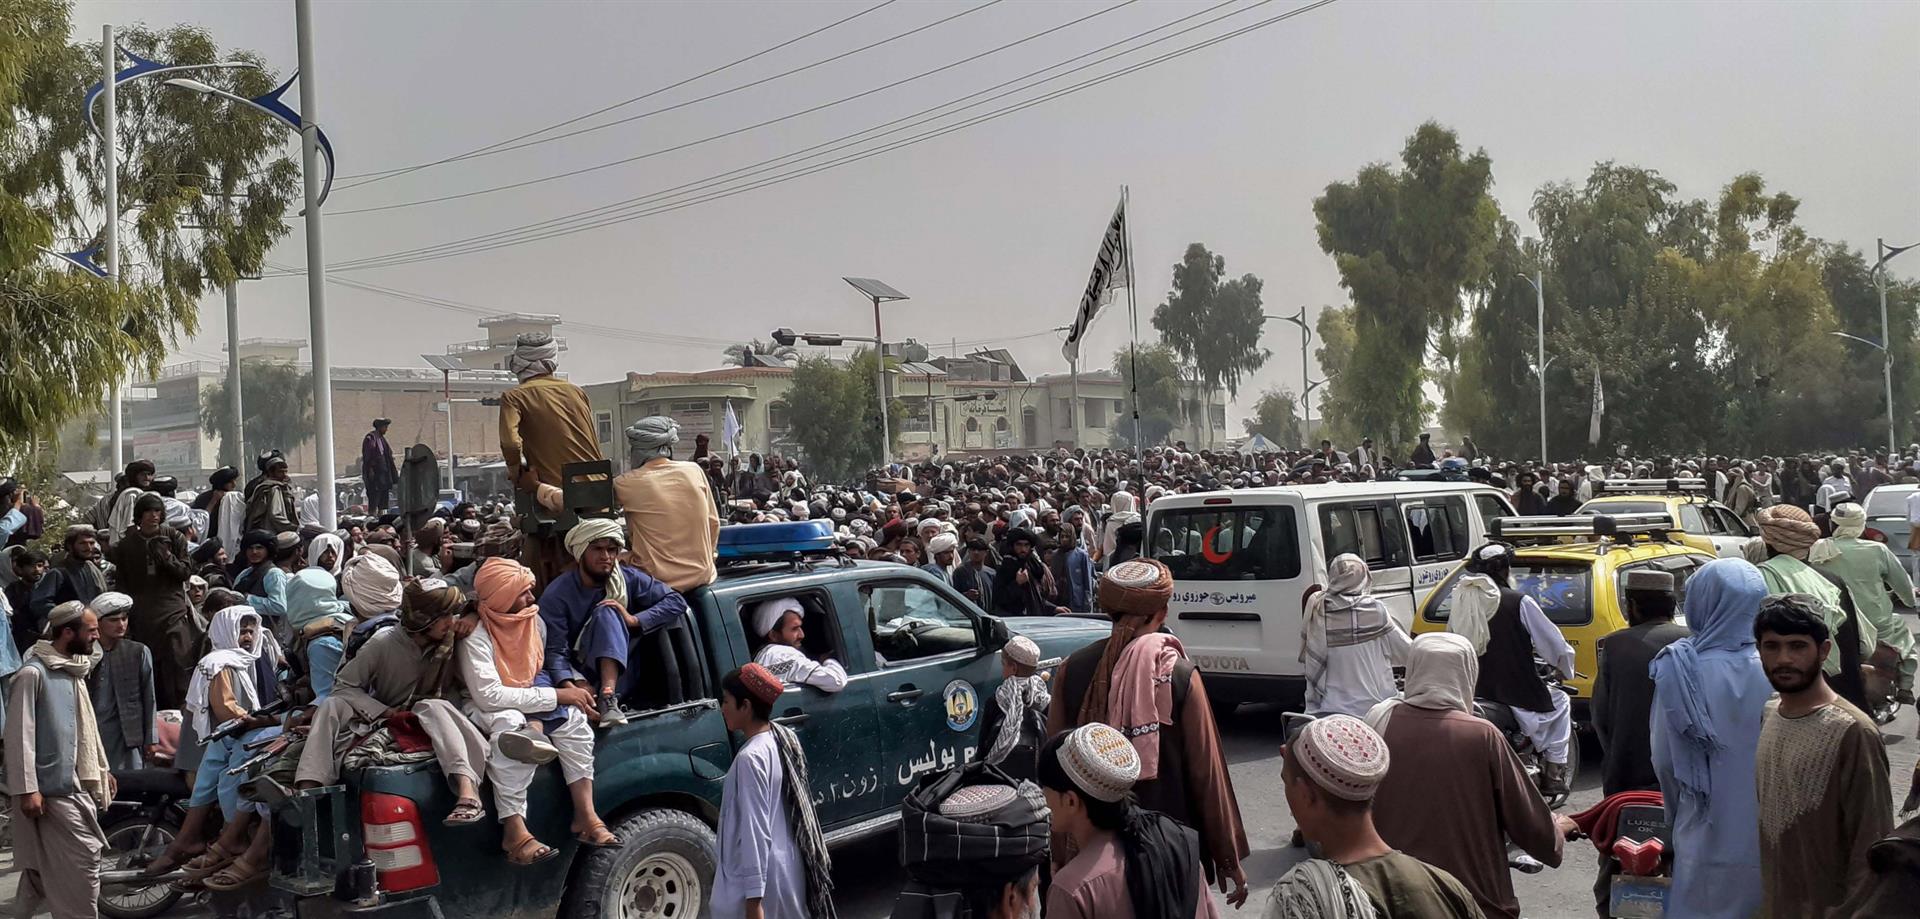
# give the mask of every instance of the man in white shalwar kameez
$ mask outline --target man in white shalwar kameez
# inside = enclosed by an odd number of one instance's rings
[[[804,780],[804,758],[798,759],[799,775],[790,774],[788,759],[797,753],[797,741],[771,722],[772,708],[785,686],[759,664],[749,664],[722,677],[722,713],[726,728],[746,736],[729,767],[722,793],[719,833],[721,844],[715,873],[711,911],[714,919],[832,919],[830,866],[808,796],[798,814],[790,807],[791,783]]]
[[[783,597],[761,602],[754,608],[750,618],[757,637],[766,643],[755,656],[754,661],[786,684],[809,685],[828,693],[837,693],[846,687],[848,680],[843,664],[831,659],[815,661],[801,648],[805,635],[802,624],[805,609],[797,598]]]

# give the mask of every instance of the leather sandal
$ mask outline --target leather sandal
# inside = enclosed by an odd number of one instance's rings
[[[524,867],[540,864],[558,855],[557,850],[540,842],[537,838],[530,835],[514,846],[508,854],[509,863],[516,866]]]

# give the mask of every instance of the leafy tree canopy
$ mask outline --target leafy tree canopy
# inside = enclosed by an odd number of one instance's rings
[[[1292,391],[1281,387],[1267,389],[1255,403],[1252,416],[1242,420],[1247,434],[1262,434],[1278,447],[1299,448],[1306,445],[1298,411],[1298,399]]]
[[[1163,341],[1203,385],[1208,408],[1213,392],[1223,387],[1236,396],[1239,382],[1265,364],[1271,353],[1259,345],[1264,326],[1261,304],[1262,280],[1250,274],[1224,281],[1225,259],[1195,242],[1188,247],[1181,262],[1172,267],[1172,287],[1165,302],[1155,308],[1151,321]]]
[[[241,368],[245,443],[254,454],[272,448],[289,453],[314,437],[313,400],[314,395],[312,374],[294,365],[262,361],[242,361]],[[232,416],[227,381],[223,379],[203,391],[200,412],[201,426],[207,435],[222,438],[220,453],[222,463],[251,474],[253,463],[248,457],[243,457],[225,435],[231,430]]]
[[[874,381],[874,351],[861,348],[843,365],[822,356],[803,357],[796,364],[787,399],[794,440],[801,446],[816,481],[851,482],[884,462],[878,448],[879,418]],[[898,421],[904,413],[897,399],[889,404],[890,432],[899,431]]]

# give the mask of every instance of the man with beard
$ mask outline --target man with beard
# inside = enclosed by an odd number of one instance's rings
[[[86,605],[106,589],[112,573],[111,565],[103,560],[103,548],[94,527],[76,523],[68,528],[63,541],[65,556],[60,565],[46,572],[34,589],[32,600],[32,619],[36,624],[45,622],[56,606],[73,600]]]
[[[715,557],[721,522],[705,475],[695,463],[674,461],[673,448],[679,439],[678,423],[665,416],[648,416],[625,430],[630,449],[631,469],[613,480],[615,501],[623,508],[633,546],[628,558],[634,566],[677,591],[685,592],[711,583],[716,577]]]
[[[1867,895],[1871,876],[1865,852],[1893,828],[1888,759],[1876,725],[1869,716],[1839,696],[1825,681],[1821,665],[1830,650],[1831,634],[1814,599],[1800,594],[1769,597],[1762,603],[1753,628],[1764,668],[1779,698],[1769,703],[1757,750],[1757,784],[1760,824],[1760,864],[1764,895],[1763,916],[1802,917],[1853,916],[1845,901]]]
[[[1836,638],[1823,665],[1829,685],[1857,707],[1865,707],[1865,688],[1860,666],[1876,649],[1878,638],[1871,622],[1853,612],[1853,602],[1844,589],[1808,563],[1812,547],[1820,540],[1820,529],[1807,512],[1797,507],[1781,505],[1762,510],[1758,515],[1761,535],[1769,557],[1758,566],[1770,595],[1803,594],[1813,598],[1831,635]]]
[[[247,500],[246,527],[250,530],[264,530],[273,534],[298,532],[298,507],[292,493],[287,460],[276,450],[263,455],[259,462],[263,475],[248,486]]]
[[[549,584],[540,598],[541,616],[546,625],[545,669],[557,682],[594,691],[602,728],[624,723],[627,719],[619,703],[636,685],[638,674],[628,666],[633,638],[678,623],[688,612],[686,597],[644,572],[620,561],[625,545],[620,523],[606,519],[589,518],[578,521],[567,534],[564,547],[579,563]]]
[[[48,572],[48,558],[36,550],[21,548],[13,551],[9,561],[15,580],[6,586],[4,593],[7,607],[11,612],[11,631],[15,649],[29,648],[44,629],[44,621],[33,614],[32,600],[35,589]]]
[[[992,590],[997,600],[997,611],[1004,615],[1027,615],[1042,616],[1069,613],[1068,608],[1057,603],[1058,587],[1052,573],[1036,551],[1039,539],[1033,532],[1023,527],[1012,530],[1007,539],[1008,552],[997,570]]]
[[[367,495],[369,512],[384,513],[389,507],[389,496],[392,488],[398,479],[398,471],[391,448],[386,438],[387,431],[391,424],[390,418],[375,418],[372,423],[372,428],[363,439],[361,463],[361,472]]]
[[[15,906],[17,916],[33,916],[43,904],[59,919],[97,915],[100,854],[106,843],[96,814],[113,797],[114,783],[100,739],[85,680],[93,664],[90,655],[98,629],[97,616],[78,601],[68,601],[53,609],[45,636],[28,651],[22,666],[7,683],[4,743],[6,784],[12,795],[11,829],[14,859],[21,876]]]
[[[1202,860],[1208,879],[1217,884],[1236,908],[1246,901],[1247,887],[1242,862],[1250,851],[1207,694],[1196,668],[1186,658],[1178,639],[1163,631],[1173,587],[1171,574],[1163,564],[1149,559],[1138,559],[1111,567],[1098,584],[1099,607],[1115,622],[1112,634],[1075,652],[1056,670],[1058,682],[1047,722],[1052,735],[1095,722],[1114,725],[1127,734],[1140,754],[1140,773],[1132,789],[1141,806],[1164,814],[1198,831]]]
[[[110,546],[133,521],[133,502],[151,486],[157,469],[150,460],[139,458],[127,464],[120,487],[99,502],[89,514],[88,522]]]
[[[991,611],[996,609],[993,587],[997,576],[996,570],[990,566],[991,546],[983,539],[975,537],[968,540],[966,547],[966,563],[954,571],[952,585],[981,609]]]
[[[203,634],[193,619],[191,604],[186,595],[186,582],[193,574],[185,537],[162,523],[164,508],[159,495],[146,494],[137,499],[136,522],[112,548],[120,588],[132,597],[136,615],[132,619],[132,636],[154,653],[156,702],[161,709],[178,709],[184,698]]]

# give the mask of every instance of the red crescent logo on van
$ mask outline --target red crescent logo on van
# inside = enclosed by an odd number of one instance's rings
[[[1220,524],[1208,529],[1203,537],[1202,554],[1207,561],[1214,564],[1221,564],[1226,562],[1230,559],[1232,554],[1231,550],[1224,553],[1219,553],[1214,550],[1215,538],[1221,528]]]

